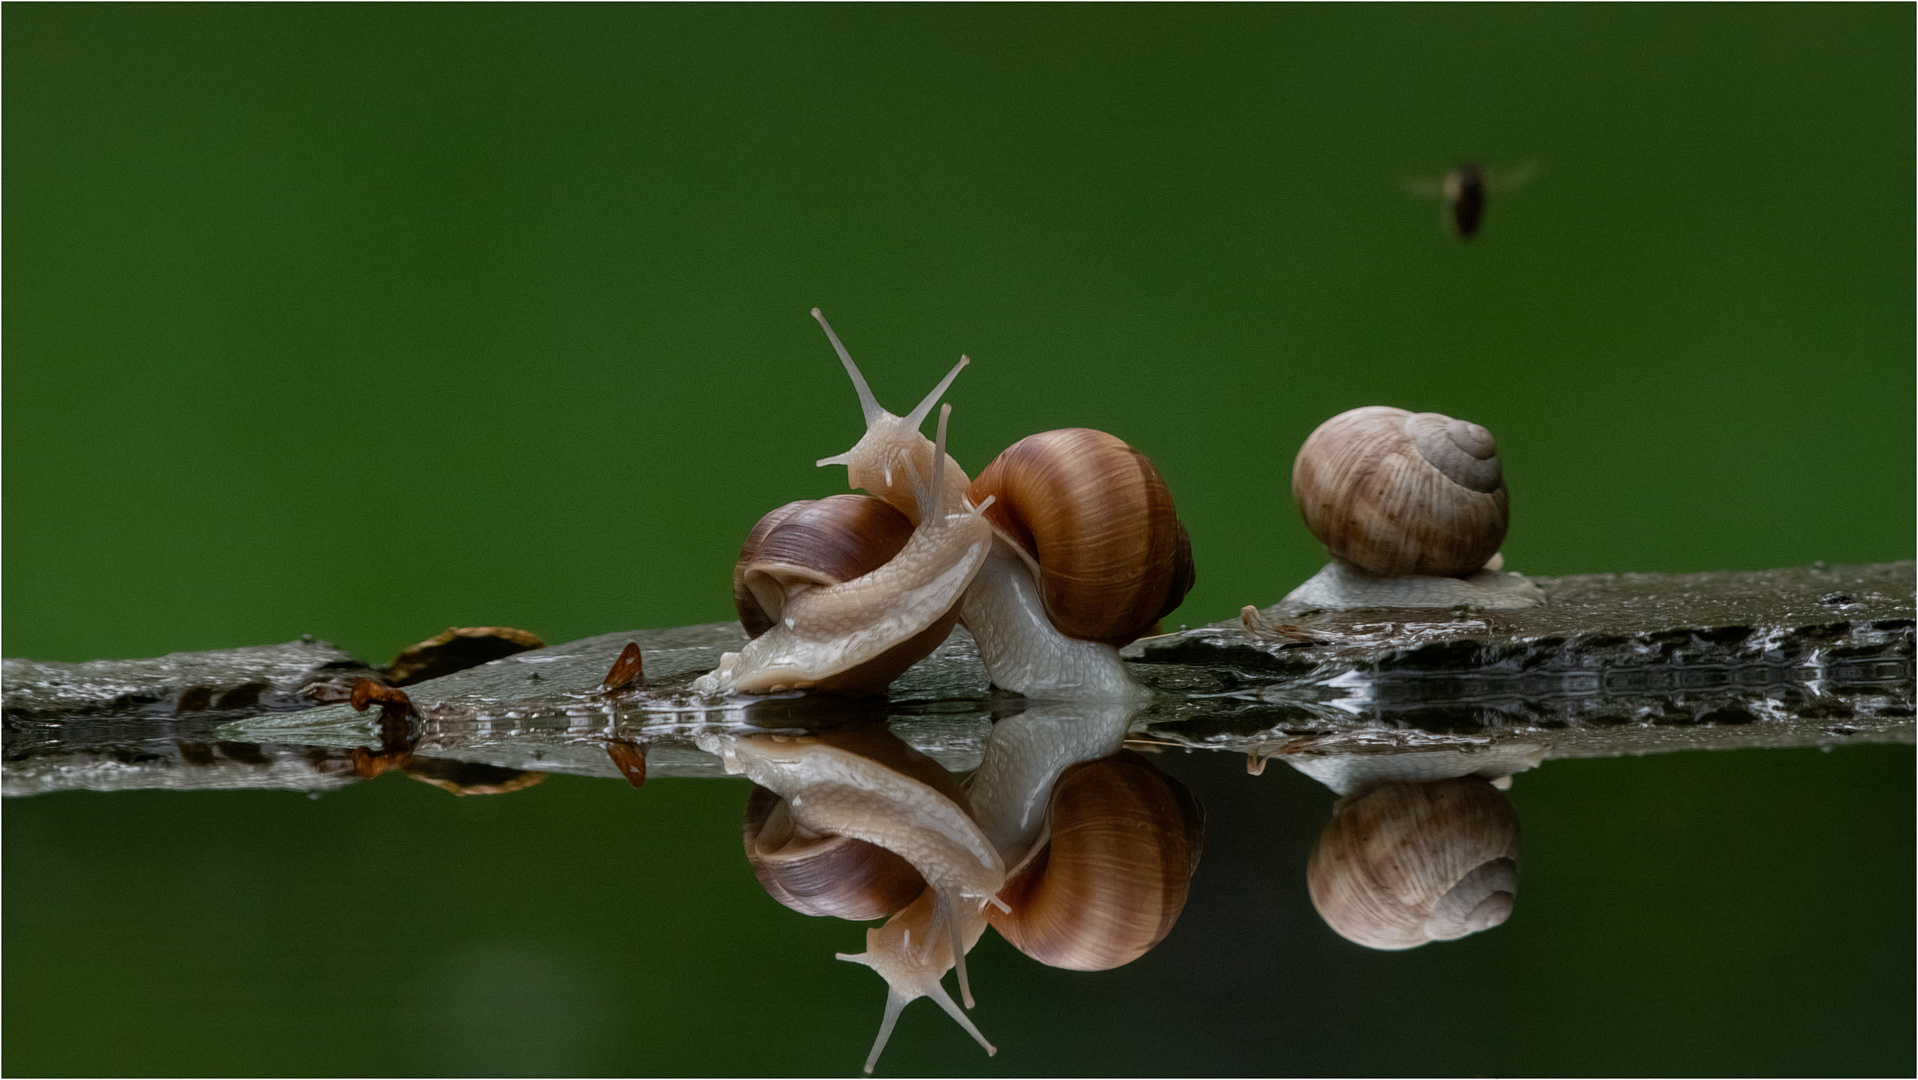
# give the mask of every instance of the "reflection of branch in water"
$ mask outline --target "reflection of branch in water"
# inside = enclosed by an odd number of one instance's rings
[[[547,774],[477,763],[415,756],[419,740],[419,711],[404,691],[363,677],[352,686],[347,699],[354,710],[363,712],[375,705],[379,706],[378,729],[381,746],[376,750],[358,746],[349,751],[356,775],[370,780],[388,771],[398,770],[416,779],[456,795],[502,794],[522,790],[543,781]]]
[[[606,747],[608,756],[633,788],[642,787],[646,780],[646,747],[644,743],[616,738],[607,740]]]

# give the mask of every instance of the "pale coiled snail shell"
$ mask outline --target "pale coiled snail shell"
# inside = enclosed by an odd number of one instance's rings
[[[1390,577],[1412,575],[1463,577],[1483,569],[1502,544],[1509,522],[1509,499],[1493,437],[1485,428],[1435,413],[1413,413],[1392,407],[1372,406],[1347,411],[1325,422],[1308,437],[1294,462],[1292,491],[1307,526],[1334,557],[1371,574]]]
[[[1382,950],[1408,949],[1436,940],[1451,940],[1501,924],[1511,914],[1515,896],[1519,833],[1517,817],[1508,799],[1483,778],[1462,777],[1424,782],[1391,781],[1341,799],[1310,858],[1307,871],[1308,888],[1316,910],[1334,931],[1355,943]]]
[[[1052,793],[1047,839],[1010,875],[999,895],[1011,912],[987,908],[987,921],[1019,950],[1050,966],[1079,970],[1106,970],[1131,962],[1161,942],[1181,914],[1203,847],[1203,812],[1187,788],[1132,751],[1124,751],[1114,756],[1073,766],[1062,774]]]
[[[733,593],[737,613],[749,636],[757,637],[778,622],[788,590],[797,585],[836,585],[874,571],[896,556],[910,538],[914,527],[904,514],[875,497],[843,494],[816,500],[801,500],[785,504],[760,518],[743,545],[733,573]]]
[[[994,499],[984,514],[1027,562],[1039,584],[1048,618],[1064,636],[1120,646],[1152,631],[1158,620],[1176,608],[1195,582],[1190,541],[1176,514],[1165,480],[1148,458],[1112,434],[1080,428],[1048,431],[1021,439],[987,466],[966,490],[973,505]]]

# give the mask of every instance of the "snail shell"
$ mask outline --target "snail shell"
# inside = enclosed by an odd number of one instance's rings
[[[914,527],[904,514],[879,499],[862,495],[841,494],[817,500],[800,500],[783,505],[762,517],[744,543],[733,573],[733,592],[737,613],[749,636],[758,637],[779,622],[789,590],[798,585],[835,585],[873,572],[896,556],[910,538]]]
[[[1294,463],[1292,490],[1306,524],[1336,558],[1379,576],[1425,575],[1462,577],[1480,570],[1499,550],[1509,522],[1509,501],[1494,440],[1485,428],[1435,413],[1413,413],[1392,407],[1372,406],[1347,411],[1325,422],[1305,441]]]
[[[1519,832],[1516,814],[1507,798],[1483,778],[1461,777],[1423,782],[1388,782],[1340,800],[1307,865],[1308,888],[1315,907],[1333,931],[1356,943],[1381,950],[1407,949],[1435,940],[1451,940],[1501,924],[1511,914],[1515,896]]]
[[[1054,788],[1049,813],[1049,836],[1010,877],[999,895],[1011,913],[988,907],[986,918],[1014,947],[1050,966],[1080,970],[1107,970],[1133,961],[1163,940],[1180,915],[1202,850],[1203,811],[1188,790],[1135,752],[1124,752],[1067,769]]]
[[[967,498],[975,506],[993,498],[984,515],[1027,563],[1040,587],[1047,615],[1058,630],[1068,637],[1120,646],[1152,630],[1158,620],[1176,608],[1195,582],[1191,548],[1163,477],[1148,458],[1112,434],[1077,427],[1045,432],[1022,439],[994,460],[967,489]]]

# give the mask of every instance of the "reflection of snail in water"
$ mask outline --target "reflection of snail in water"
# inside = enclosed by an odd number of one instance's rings
[[[885,925],[867,931],[866,952],[844,958],[872,966],[889,984],[885,1017],[865,1068],[873,1069],[905,1004],[929,996],[991,1052],[991,1047],[939,984],[945,969],[957,966],[962,998],[970,1006],[963,959],[989,922],[1023,952],[1053,966],[1099,971],[1132,961],[1163,939],[1179,915],[1200,849],[1201,811],[1183,786],[1134,753],[1120,751],[1130,714],[1123,708],[1071,711],[1037,709],[1000,721],[967,791],[936,764],[879,727],[844,729],[799,739],[703,737],[733,771],[744,771],[760,785],[749,801],[744,841],[756,874],[772,896],[797,911],[856,919],[890,917]],[[974,901],[988,882],[995,896],[983,909]],[[1008,857],[1018,861],[1013,876],[1003,873]]]
[[[1519,835],[1517,815],[1505,795],[1479,776],[1464,776],[1430,781],[1386,781],[1340,799],[1310,858],[1307,871],[1308,889],[1317,910],[1333,930],[1354,943],[1385,950],[1407,949],[1436,940],[1451,940],[1499,925],[1511,914],[1515,895]]]
[[[1305,441],[1294,463],[1292,490],[1308,529],[1323,543],[1335,561],[1281,602],[1287,608],[1448,607],[1466,604],[1492,609],[1526,607],[1542,602],[1542,593],[1520,574],[1500,572],[1499,550],[1509,522],[1509,499],[1494,439],[1484,427],[1436,414],[1373,406],[1347,411],[1325,422]]]
[[[865,953],[840,956],[873,967],[889,984],[885,1015],[868,1067],[870,1071],[906,1003],[930,996],[990,1053],[994,1050],[940,984],[945,970],[956,967],[962,1001],[972,1004],[963,958],[986,927],[980,908],[991,901],[1004,882],[1004,862],[969,813],[965,796],[948,774],[881,727],[832,731],[802,738],[699,736],[700,747],[719,756],[729,772],[745,774],[774,798],[756,792],[750,803],[744,841],[756,874],[776,900],[804,913],[860,918],[891,916],[883,926],[868,930]]]
[[[1035,697],[1122,701],[1139,693],[1115,648],[1147,632],[1179,603],[1194,582],[1190,546],[1162,476],[1146,457],[1113,436],[1080,428],[1041,433],[1016,443],[972,481],[944,452],[944,410],[937,444],[918,432],[965,359],[905,418],[881,409],[849,354],[815,309],[857,392],[868,430],[850,450],[818,463],[846,465],[849,483],[871,494],[783,506],[756,526],[736,569],[734,591],[741,618],[754,640],[694,686],[702,692],[770,692],[787,688],[875,692],[938,645],[956,618],[971,630],[993,683]]]

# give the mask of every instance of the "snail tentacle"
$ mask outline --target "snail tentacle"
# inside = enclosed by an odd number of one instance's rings
[[[855,385],[867,431],[848,451],[816,461],[818,467],[842,465],[848,469],[849,487],[863,488],[897,508],[917,525],[925,506],[915,483],[902,492],[894,482],[902,476],[917,478],[937,477],[953,493],[962,492],[970,480],[958,464],[942,454],[935,457],[935,446],[919,430],[951,383],[970,362],[965,355],[905,417],[892,414],[879,405],[858,369],[817,308],[814,312]],[[935,466],[943,463],[943,474]]]
[[[825,318],[820,308],[814,306],[810,313],[820,324],[853,383],[858,397],[864,419],[869,428],[885,414],[885,410],[879,406],[869,386],[848,351]]]
[[[838,959],[859,963],[874,969],[888,984],[888,997],[880,1031],[865,1067],[869,1074],[875,1066],[903,1006],[921,997],[931,998],[992,1056],[997,1051],[947,993],[940,981],[945,970],[974,945],[986,926],[985,919],[960,907],[956,935],[924,933],[927,920],[935,918],[939,900],[930,888],[921,897],[882,926],[867,931],[867,951],[857,954],[835,954]],[[920,940],[924,955],[912,947],[912,927],[916,925],[923,929]]]

